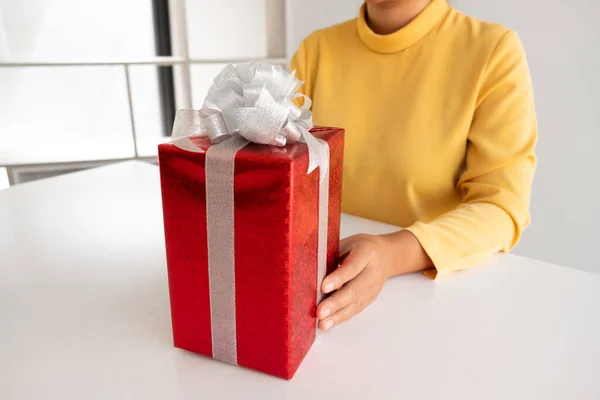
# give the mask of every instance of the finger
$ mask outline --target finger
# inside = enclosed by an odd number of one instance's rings
[[[377,298],[378,291],[372,290],[372,285],[369,284],[369,278],[365,274],[361,274],[355,279],[345,286],[344,286],[343,290],[348,292],[348,294],[351,300],[347,305],[341,308],[323,320],[319,321],[319,328],[323,330],[327,330],[347,320],[363,310]]]
[[[337,291],[330,297],[321,302],[317,309],[317,317],[321,320],[326,318],[332,315],[341,309],[345,307],[351,303],[353,299],[353,293],[351,289],[347,287],[344,287]]]
[[[322,287],[323,293],[329,293],[341,287],[359,274],[368,264],[372,255],[372,249],[370,245],[360,244],[354,247],[353,247],[348,255],[343,261],[339,268],[330,274],[323,280]]]
[[[360,311],[357,306],[353,302],[345,307],[339,310],[334,314],[330,317],[323,320],[319,321],[319,329],[325,331],[349,319],[355,315]]]

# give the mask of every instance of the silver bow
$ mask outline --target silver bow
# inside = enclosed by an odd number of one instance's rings
[[[309,152],[309,174],[317,167],[329,168],[328,151],[324,151],[322,143],[310,134],[309,129],[313,128],[310,97],[295,92],[303,83],[280,66],[251,62],[235,66],[229,65],[222,70],[213,81],[201,110],[178,110],[173,129],[172,140],[175,145],[189,151],[203,151],[189,141],[188,136],[198,136],[209,137],[213,143],[220,143],[235,136],[241,136],[245,141],[267,145],[284,146],[289,143],[302,142],[307,144]],[[298,98],[304,98],[304,104],[300,107],[296,106],[293,101]]]

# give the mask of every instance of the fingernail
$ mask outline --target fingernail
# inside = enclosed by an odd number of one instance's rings
[[[330,308],[326,308],[321,311],[321,319],[323,319],[330,315],[331,311]]]
[[[331,328],[332,327],[334,323],[333,320],[326,320],[328,321],[324,322],[323,326],[323,330],[327,330]]]
[[[325,292],[323,293],[328,293],[332,291],[334,288],[334,284],[330,282],[325,285],[323,291]]]

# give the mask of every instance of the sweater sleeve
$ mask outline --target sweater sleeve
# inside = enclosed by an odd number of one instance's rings
[[[441,276],[470,266],[499,251],[509,251],[516,245],[522,232],[530,222],[529,208],[531,188],[536,162],[534,151],[537,138],[537,129],[532,86],[524,49],[515,32],[509,31],[500,40],[490,58],[480,86],[475,111],[468,136],[465,165],[465,171],[458,180],[456,188],[462,200],[458,207],[429,222],[418,222],[407,228],[416,236],[435,265],[435,270],[425,272],[430,277]]]

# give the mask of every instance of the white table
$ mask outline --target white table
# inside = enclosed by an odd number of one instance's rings
[[[434,282],[418,274],[390,279],[376,303],[354,319],[320,336],[293,380],[289,382],[176,349],[172,344],[157,167],[139,162],[128,162],[13,187],[0,193],[0,399],[359,399],[600,399],[600,276],[511,255],[498,256],[487,264]],[[361,231],[376,233],[391,231],[393,227],[344,216],[342,232],[346,235]]]

